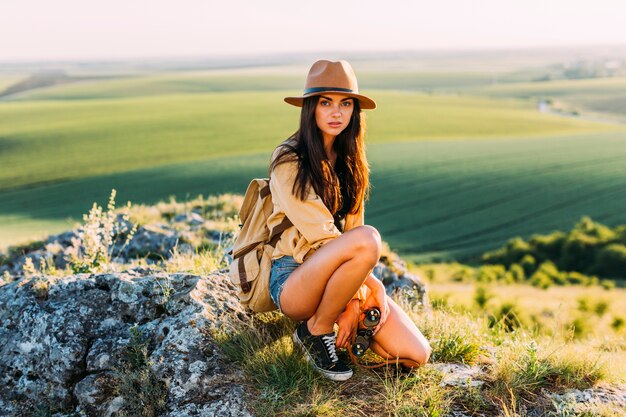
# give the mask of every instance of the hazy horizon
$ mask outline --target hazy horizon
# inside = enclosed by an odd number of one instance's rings
[[[517,4],[493,0],[485,0],[478,5],[458,0],[445,0],[435,4],[392,0],[383,6],[370,0],[349,0],[339,3],[324,0],[309,4],[280,0],[226,4],[213,1],[189,0],[175,5],[165,0],[124,2],[120,0],[94,4],[71,0],[61,0],[52,3],[25,0],[18,2],[9,0],[0,14],[0,62],[83,61],[138,59],[190,59],[206,57],[237,57],[332,51],[358,53],[381,51],[400,52],[524,49],[605,45],[626,45],[626,33],[621,22],[626,14],[626,2],[608,0],[574,3],[563,0],[547,2],[532,0]]]

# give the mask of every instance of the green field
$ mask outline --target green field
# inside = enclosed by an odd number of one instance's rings
[[[75,83],[36,89],[9,96],[3,99],[12,101],[33,100],[81,100],[163,95],[168,94],[193,94],[215,92],[242,91],[272,91],[290,89],[289,94],[302,88],[302,73],[307,69],[301,69],[297,72],[293,69],[286,69],[276,74],[251,74],[240,71],[228,71],[172,73],[144,76],[131,76],[108,80],[82,81]],[[468,72],[434,73],[394,72],[391,78],[387,72],[368,71],[360,74],[361,85],[367,85],[369,90],[436,91],[453,91],[459,88],[481,87],[490,85],[494,79],[491,74]],[[516,80],[500,76],[499,81],[511,81]],[[521,75],[519,81],[527,81],[527,76]]]
[[[155,96],[114,99],[24,101],[0,103],[0,166],[0,190],[13,189],[29,185],[118,172],[176,162],[204,160],[208,158],[252,153],[270,149],[297,129],[299,109],[283,103],[282,98],[292,92],[276,91],[272,92],[234,92]],[[582,122],[538,113],[531,107],[514,101],[427,94],[372,91],[381,108],[368,113],[370,143],[384,143],[389,141],[452,138],[458,139],[513,136],[531,136],[615,130],[613,126]]]
[[[622,161],[626,159],[625,127],[617,125],[588,122],[536,112],[534,104],[513,91],[483,98],[464,95],[408,91],[412,89],[464,89],[489,83],[488,75],[407,73],[385,78],[373,72],[364,77],[374,88],[362,91],[376,99],[380,108],[368,113],[368,153],[372,168],[373,193],[366,209],[366,222],[377,227],[390,245],[410,259],[419,260],[454,257],[461,259],[501,245],[507,238],[570,228],[583,214],[610,225],[626,222],[626,179]],[[290,73],[250,75],[244,72],[187,73],[84,82],[26,91],[0,100],[0,247],[41,234],[61,232],[88,211],[93,201],[105,206],[112,188],[117,189],[118,206],[128,201],[149,204],[174,195],[179,199],[226,192],[243,193],[250,177],[265,176],[271,149],[296,129],[299,110],[284,103],[282,97],[299,92],[302,77]]]
[[[466,90],[469,94],[479,94],[497,98],[508,98],[513,97],[523,99],[550,99],[561,102],[566,107],[572,110],[602,113],[619,116],[626,116],[626,77],[587,79],[508,84],[501,84]]]

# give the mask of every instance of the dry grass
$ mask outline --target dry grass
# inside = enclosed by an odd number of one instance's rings
[[[403,416],[443,416],[455,409],[478,415],[494,416],[499,415],[523,416],[536,411],[557,413],[555,406],[545,394],[544,390],[559,392],[569,388],[585,389],[601,382],[624,382],[623,374],[609,366],[607,354],[623,354],[622,345],[611,345],[612,352],[601,351],[598,346],[573,339],[564,333],[558,338],[544,336],[536,338],[532,331],[522,328],[510,332],[501,327],[490,327],[487,319],[471,313],[456,311],[453,304],[447,309],[433,311],[429,314],[413,309],[406,300],[397,299],[431,342],[433,349],[432,362],[447,362],[472,363],[485,372],[485,384],[481,387],[467,388],[441,385],[442,376],[432,364],[405,374],[390,368],[374,371],[358,370],[352,379],[341,384],[330,382],[312,372],[299,353],[294,352],[290,336],[294,324],[275,312],[265,316],[265,320],[245,329],[237,329],[230,335],[219,335],[220,344],[230,357],[241,365],[251,378],[254,392],[250,400],[257,415],[298,415],[357,416],[368,415]]]

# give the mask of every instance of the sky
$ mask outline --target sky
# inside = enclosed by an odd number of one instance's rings
[[[233,56],[290,52],[343,51],[447,50],[521,48],[543,46],[626,44],[626,1],[622,0],[361,0],[257,0],[249,1],[179,0],[175,1],[153,0],[0,0],[0,62],[79,59],[88,60],[142,58]]]

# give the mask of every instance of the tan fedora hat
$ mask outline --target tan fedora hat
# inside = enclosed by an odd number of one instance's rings
[[[350,64],[346,60],[341,60],[336,62],[325,60],[319,60],[314,63],[309,71],[305,84],[303,95],[298,97],[285,97],[284,101],[290,104],[298,107],[302,107],[304,98],[325,93],[341,93],[359,100],[360,107],[363,109],[375,109],[376,105],[375,101],[368,97],[358,93],[358,86],[356,76]]]

